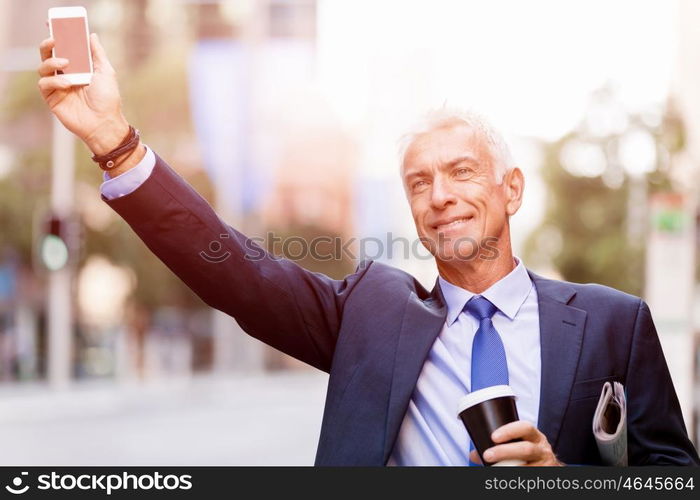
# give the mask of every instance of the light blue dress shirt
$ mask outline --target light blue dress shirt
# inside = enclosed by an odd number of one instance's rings
[[[438,281],[446,301],[447,311],[446,321],[425,362],[413,393],[388,465],[467,465],[470,446],[469,436],[457,414],[458,400],[469,391],[471,367],[471,347],[479,322],[463,310],[466,303],[475,294],[454,285],[439,277]],[[498,309],[492,320],[502,339],[507,357],[510,384],[516,395],[516,404],[520,418],[537,425],[541,372],[539,318],[536,290],[522,262],[516,258],[517,265],[511,272],[483,293]],[[146,145],[147,153],[138,165],[113,179],[105,173],[105,181],[101,187],[102,194],[109,200],[134,192],[150,175],[155,165],[155,154]]]
[[[107,172],[104,172],[104,181],[100,189],[101,193],[106,199],[111,200],[129,194],[138,188],[150,175],[155,165],[155,156],[152,150],[145,144],[146,152],[144,157],[136,166],[120,175],[113,178],[110,177]]]
[[[438,281],[446,301],[447,311],[446,321],[424,364],[405,415],[388,465],[467,465],[470,446],[469,436],[457,413],[458,400],[469,392],[471,371],[471,351],[473,339],[480,323],[462,308],[474,294],[454,285],[439,277]],[[537,424],[540,390],[541,368],[539,322],[537,292],[521,260],[516,259],[517,265],[510,273],[481,294],[499,308],[492,320],[503,342],[507,358],[510,385],[516,395],[516,404],[520,419]]]

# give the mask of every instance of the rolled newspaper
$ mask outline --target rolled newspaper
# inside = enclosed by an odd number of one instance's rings
[[[607,465],[628,466],[627,445],[626,400],[623,384],[606,382],[603,386],[602,392],[593,419],[593,433],[603,462]]]

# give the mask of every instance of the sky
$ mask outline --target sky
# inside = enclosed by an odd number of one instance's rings
[[[663,101],[668,90],[676,42],[674,32],[675,3],[656,0],[642,2],[588,0],[584,2],[540,0],[521,1],[363,0],[349,2],[319,0],[319,81],[341,117],[349,123],[362,123],[372,93],[377,90],[379,78],[389,80],[396,99],[405,98],[405,105],[441,106],[446,101],[449,105],[476,108],[509,133],[553,139],[568,131],[579,119],[591,91],[610,81],[618,86],[627,106],[635,110]],[[416,78],[422,83],[417,92],[406,92],[405,88],[414,88]]]

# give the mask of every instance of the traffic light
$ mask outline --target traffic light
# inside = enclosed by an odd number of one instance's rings
[[[58,271],[66,266],[70,258],[70,247],[68,225],[67,221],[55,215],[50,215],[46,221],[44,231],[39,243],[39,256],[42,263],[49,271]]]

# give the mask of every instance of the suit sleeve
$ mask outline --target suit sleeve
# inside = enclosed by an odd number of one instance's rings
[[[104,172],[104,181],[100,187],[100,191],[104,200],[111,200],[131,193],[150,177],[156,161],[153,151],[145,144],[146,153],[140,162],[128,171],[115,177],[110,177],[109,172]]]
[[[156,154],[156,163],[149,178],[130,194],[111,200],[102,197],[131,227],[153,253],[207,304],[232,316],[248,334],[296,358],[324,371],[329,371],[341,321],[344,303],[370,265],[361,264],[355,272],[342,280],[334,280],[322,274],[305,270],[290,260],[274,257],[253,241],[223,222],[205,200]]]
[[[630,465],[700,465],[697,452],[688,437],[679,403],[648,305],[640,300],[635,326],[626,377],[626,386],[628,410],[628,453]]]

